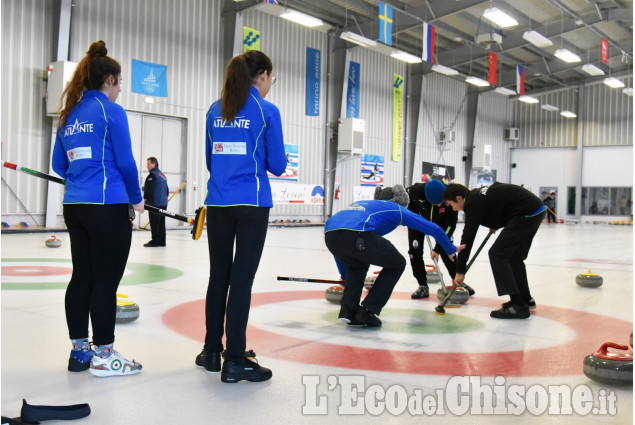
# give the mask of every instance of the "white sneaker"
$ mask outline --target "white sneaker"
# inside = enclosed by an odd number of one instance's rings
[[[120,376],[136,374],[140,372],[142,368],[141,364],[134,361],[135,360],[130,361],[126,359],[115,350],[112,353],[108,358],[103,358],[96,356],[92,357],[90,368],[89,370],[91,374],[102,377],[111,376]]]

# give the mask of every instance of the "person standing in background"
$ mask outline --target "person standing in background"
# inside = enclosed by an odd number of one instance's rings
[[[63,208],[64,218],[70,236],[73,271],[65,296],[66,319],[72,346],[68,366],[68,371],[77,372],[88,370],[95,376],[116,376],[135,374],[142,370],[141,364],[126,359],[113,348],[116,316],[116,291],[124,273],[131,245],[134,211],[144,212],[143,200],[139,185],[138,170],[133,155],[126,111],[115,102],[121,90],[121,68],[119,63],[107,55],[107,48],[102,40],[91,44],[86,56],[79,62],[72,78],[63,93],[58,129],[52,156],[52,169],[66,181]],[[88,340],[89,316],[93,332],[93,350]]]
[[[169,192],[167,178],[159,168],[158,160],[154,157],[147,158],[147,167],[149,174],[145,181],[143,189],[145,202],[149,205],[163,209],[167,209],[168,198]],[[165,216],[153,213],[149,213],[149,217],[152,239],[143,246],[147,247],[166,247],[166,239]]]
[[[558,223],[555,213],[555,196],[556,194],[553,190],[548,196],[543,199],[543,202],[546,207],[550,209],[551,210],[547,212],[547,215],[548,223],[555,222],[553,223]]]
[[[196,358],[195,364],[211,372],[221,371],[221,382],[231,383],[241,381],[264,381],[272,378],[272,371],[259,365],[252,356],[246,357],[246,330],[249,316],[252,286],[265,243],[270,209],[274,205],[267,170],[278,177],[286,171],[287,159],[284,148],[281,117],[277,107],[264,99],[276,81],[271,59],[262,52],[254,50],[234,57],[227,66],[221,98],[212,104],[207,114],[206,125],[206,162],[210,175],[207,187],[207,228],[210,263],[210,274],[206,300],[206,332],[204,349]],[[221,366],[224,333],[226,337],[225,360]]]

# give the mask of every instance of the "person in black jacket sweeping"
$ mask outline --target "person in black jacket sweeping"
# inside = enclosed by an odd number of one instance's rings
[[[406,189],[410,199],[407,209],[440,226],[451,240],[457,224],[458,213],[443,201],[443,194],[446,188],[445,184],[438,180],[432,180],[426,183],[416,183]],[[410,262],[413,274],[419,286],[411,295],[412,299],[429,298],[429,290],[424,258],[425,235],[414,228],[408,228],[409,252]],[[437,242],[430,254],[433,259],[442,259],[452,279],[454,279],[456,271],[455,264]],[[470,295],[474,295],[474,290],[468,286],[464,284]]]
[[[168,198],[169,192],[167,178],[160,170],[157,158],[150,156],[147,160],[147,169],[150,172],[145,181],[143,190],[145,203],[162,209],[167,209]],[[143,246],[147,247],[166,247],[166,239],[165,216],[151,213],[149,215],[152,239]]]
[[[546,208],[541,199],[523,187],[495,182],[494,184],[471,190],[459,184],[448,185],[442,198],[456,211],[465,211],[465,224],[461,240],[466,247],[456,261],[456,269],[455,284],[461,284],[465,277],[467,261],[479,226],[489,227],[493,231],[505,227],[489,251],[490,262],[497,289],[499,295],[510,295],[510,301],[503,304],[502,308],[491,312],[490,317],[502,319],[526,318],[530,316],[529,307],[535,307],[535,303],[530,293],[524,260],[526,259],[534,237],[544,217]]]

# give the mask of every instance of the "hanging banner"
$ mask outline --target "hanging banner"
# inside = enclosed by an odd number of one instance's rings
[[[378,8],[379,8],[378,18],[379,24],[379,41],[390,46],[392,45],[392,34],[393,12],[393,7],[382,2],[379,2]]]
[[[496,86],[498,85],[498,79],[497,75],[498,65],[498,56],[497,54],[493,52],[489,52],[489,68],[488,81],[491,85]]]
[[[321,54],[319,50],[307,47],[306,52],[306,88],[305,92],[306,104],[306,116],[319,116],[320,104],[320,88]]]
[[[260,50],[260,44],[261,36],[260,31],[255,29],[244,26],[243,29],[243,53],[250,50]]]
[[[270,180],[298,181],[299,169],[298,165],[299,159],[298,145],[284,144],[285,151],[287,160],[287,165],[284,173],[279,177],[267,172],[268,176]]]
[[[393,120],[392,151],[392,161],[401,161],[403,125],[403,85],[404,81],[403,77],[397,74],[393,74]]]
[[[434,63],[435,41],[435,27],[425,22],[423,24],[423,44],[422,59],[430,63]]]
[[[605,38],[601,38],[601,61],[604,63],[608,63],[608,53],[609,47],[608,42]]]
[[[131,74],[131,91],[149,96],[164,97],[168,97],[167,84],[167,66],[132,59]]]
[[[364,154],[360,162],[361,164],[361,171],[360,182],[362,186],[381,186],[384,182],[384,156]]]
[[[347,92],[347,97],[346,118],[360,118],[360,101],[359,97],[360,93],[360,64],[352,61],[349,64],[349,70]]]
[[[516,90],[518,94],[523,95],[525,94],[525,70],[523,66],[519,64],[518,64],[516,68],[516,78],[517,88]]]

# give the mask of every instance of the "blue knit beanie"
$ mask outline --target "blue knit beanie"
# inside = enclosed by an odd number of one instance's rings
[[[425,195],[427,200],[432,204],[438,204],[442,203],[443,199],[443,194],[446,188],[445,184],[438,180],[432,180],[427,182],[425,188]]]

